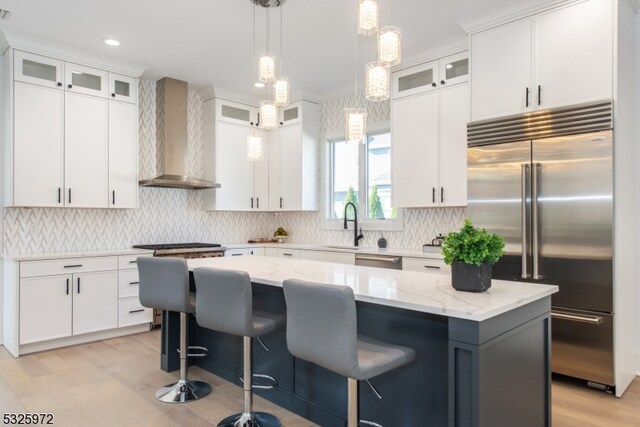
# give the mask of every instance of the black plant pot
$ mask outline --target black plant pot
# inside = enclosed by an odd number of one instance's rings
[[[491,288],[492,265],[487,263],[479,265],[469,264],[455,260],[452,264],[452,285],[456,290],[470,292],[483,292]]]

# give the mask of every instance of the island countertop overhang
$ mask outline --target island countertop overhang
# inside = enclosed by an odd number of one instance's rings
[[[285,279],[296,279],[320,283],[349,286],[353,289],[356,300],[375,304],[462,319],[480,322],[502,314],[514,309],[549,296],[558,291],[558,286],[499,280],[493,280],[491,289],[482,293],[472,293],[456,291],[451,285],[451,276],[436,273],[405,271],[314,261],[258,256],[250,257],[230,257],[191,259],[187,261],[190,270],[200,267],[244,271],[248,273],[254,283],[280,287]]]

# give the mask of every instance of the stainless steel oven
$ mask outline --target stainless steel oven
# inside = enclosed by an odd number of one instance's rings
[[[219,244],[197,243],[179,243],[177,244],[161,244],[139,245],[135,245],[134,248],[153,250],[156,257],[177,257],[186,259],[223,257],[226,249]],[[154,309],[153,314],[153,321],[152,323],[154,327],[159,327],[162,322],[162,310],[158,309]]]

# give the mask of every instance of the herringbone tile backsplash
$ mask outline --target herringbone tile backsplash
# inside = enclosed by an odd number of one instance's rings
[[[349,244],[353,232],[340,230],[331,231],[322,229],[321,212],[264,213],[248,212],[206,212],[201,209],[201,193],[197,191],[159,188],[139,188],[139,209],[130,210],[46,208],[6,208],[4,214],[4,230],[3,253],[31,253],[123,248],[142,243],[185,242],[191,241],[233,243],[245,242],[249,238],[270,236],[279,225],[289,230],[289,241],[303,243]],[[463,221],[465,209],[413,209],[405,211],[403,232],[383,232],[392,247],[417,249],[439,232],[444,232],[457,228]],[[157,176],[156,135],[156,101],[155,82],[142,80],[140,84],[140,106],[139,175],[141,179]],[[195,176],[202,176],[202,102],[196,91],[189,91],[188,130],[188,171]],[[342,109],[354,100],[353,96],[328,100],[321,103],[322,134],[343,128]],[[389,103],[368,103],[369,119],[378,122],[389,119]],[[381,232],[365,232],[365,246],[374,246]]]

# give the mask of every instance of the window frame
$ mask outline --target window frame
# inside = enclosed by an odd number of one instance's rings
[[[322,228],[329,230],[339,230],[344,228],[344,219],[338,219],[332,218],[333,206],[332,196],[333,192],[333,176],[334,172],[333,155],[333,143],[345,140],[344,132],[335,132],[325,135],[323,155],[324,159],[322,194]],[[403,231],[404,215],[402,208],[396,208],[397,217],[393,219],[371,219],[362,214],[369,216],[367,212],[358,211],[358,225],[363,230],[386,231]],[[368,166],[366,144],[359,144],[358,151],[358,178],[359,182],[358,195],[359,206],[365,206],[368,211]],[[367,137],[390,132],[389,123],[369,126]]]

